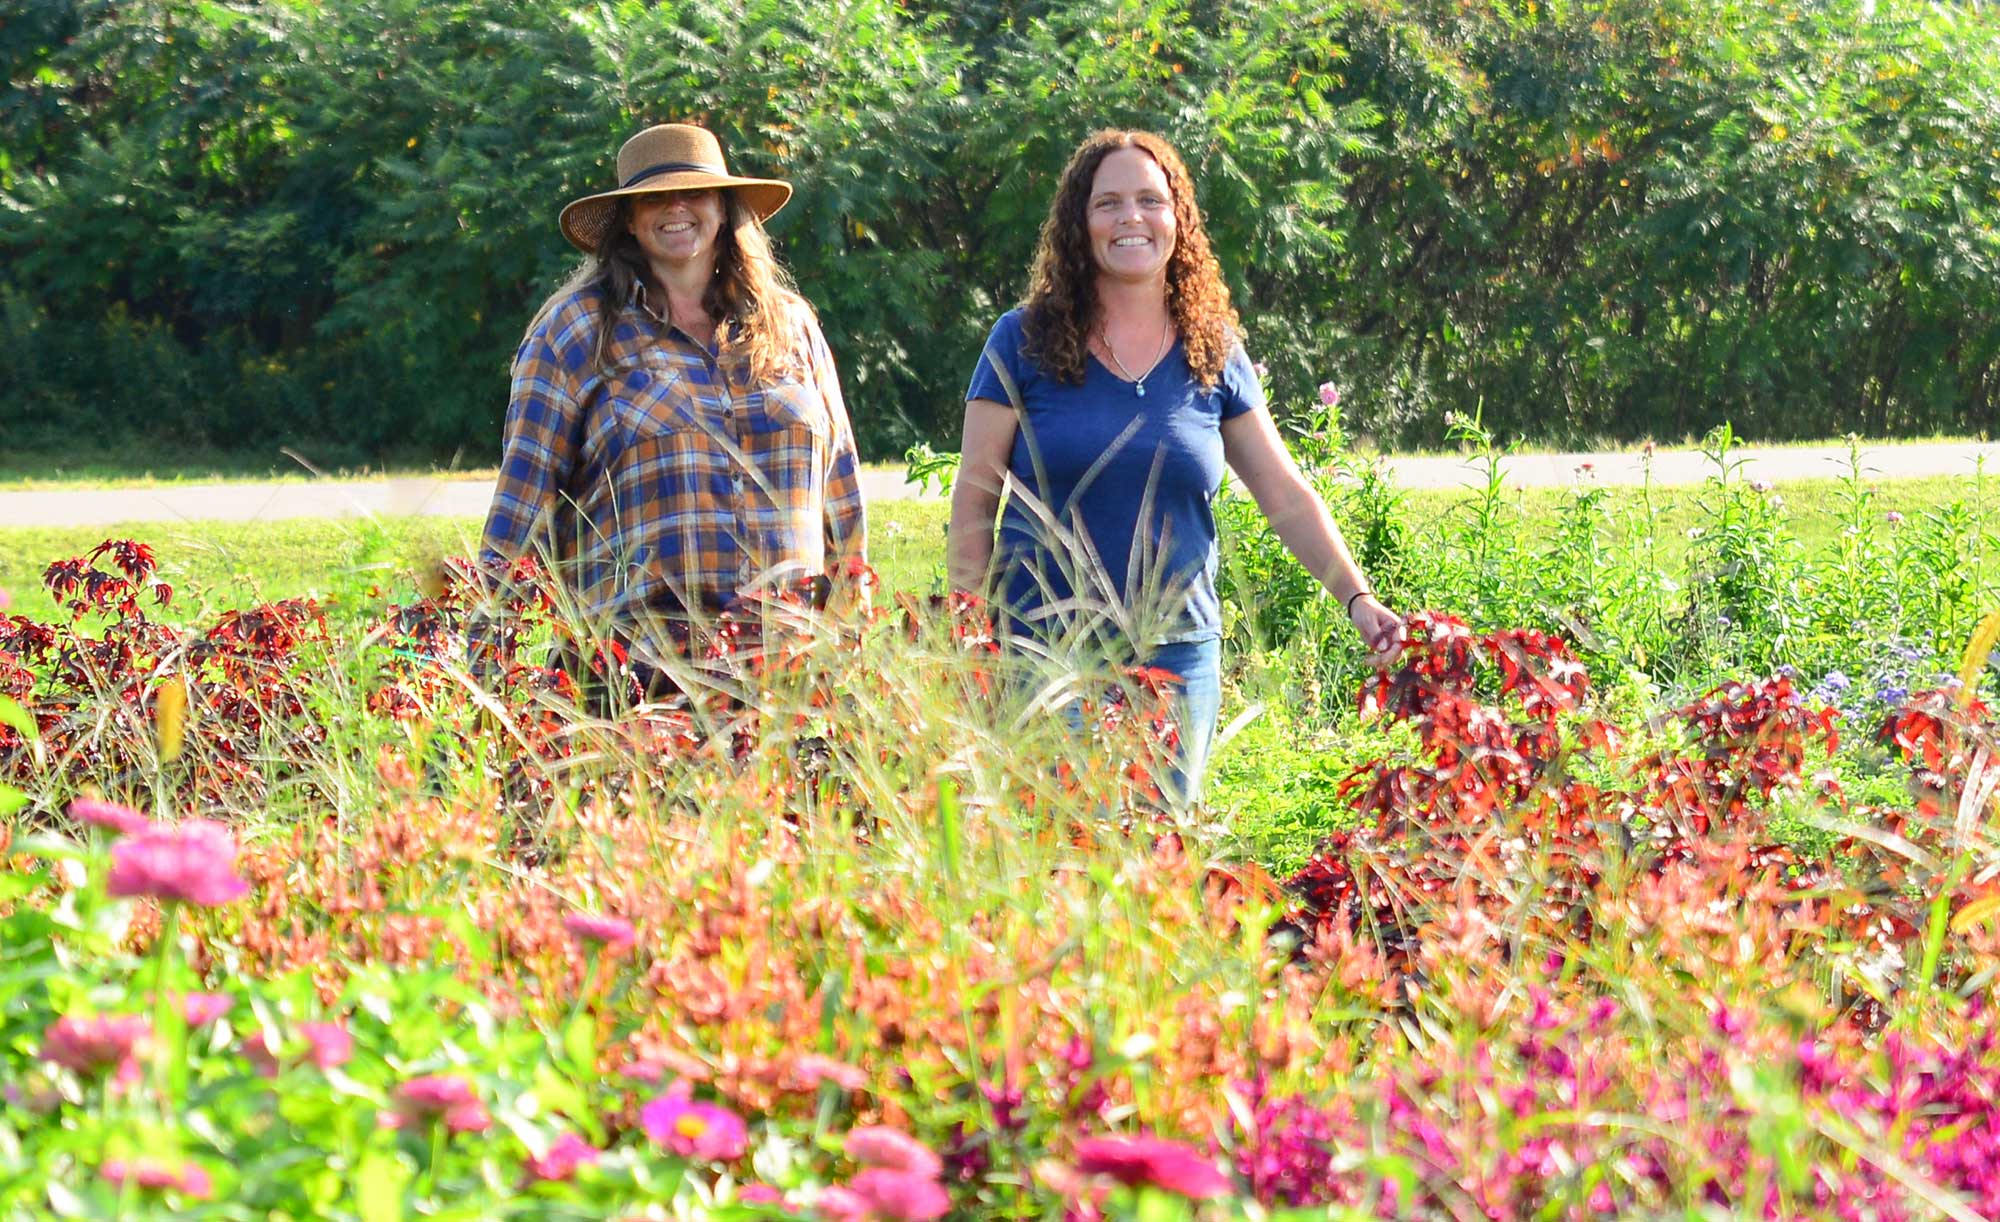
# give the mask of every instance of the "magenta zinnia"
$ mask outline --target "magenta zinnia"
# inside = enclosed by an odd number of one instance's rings
[[[589,913],[574,913],[565,918],[565,926],[568,932],[582,942],[598,944],[613,952],[632,946],[636,940],[636,931],[632,923],[616,917]]]
[[[122,1188],[128,1184],[146,1190],[173,1189],[191,1198],[206,1199],[213,1193],[212,1181],[205,1169],[191,1161],[176,1167],[157,1160],[143,1157],[133,1160],[111,1159],[100,1165],[100,1175],[111,1185]]]
[[[151,1038],[151,1028],[146,1019],[131,1014],[88,1018],[65,1017],[50,1025],[45,1032],[39,1058],[83,1075],[92,1075],[115,1069],[118,1080],[125,1081],[137,1077],[139,1057]]]
[[[380,1116],[386,1127],[404,1127],[414,1123],[441,1120],[450,1132],[482,1132],[491,1126],[492,1120],[470,1083],[458,1075],[436,1074],[410,1079],[401,1084],[395,1092],[396,1109]]]
[[[1149,1136],[1114,1136],[1083,1139],[1076,1148],[1078,1170],[1086,1174],[1105,1175],[1127,1186],[1151,1186],[1192,1199],[1206,1199],[1227,1194],[1232,1182],[1210,1161],[1185,1143]]]
[[[646,1104],[640,1112],[641,1126],[653,1141],[676,1155],[701,1161],[728,1161],[741,1157],[747,1149],[747,1127],[742,1119],[728,1109],[717,1105],[692,1101],[682,1094],[669,1093]]]
[[[601,1152],[574,1134],[565,1131],[553,1141],[544,1156],[530,1156],[525,1165],[530,1179],[555,1182],[569,1180],[580,1166],[597,1163]]]
[[[108,892],[115,896],[147,896],[163,902],[182,902],[215,907],[241,898],[250,887],[234,870],[238,844],[229,829],[213,821],[197,819],[175,826],[150,825],[121,839],[112,848],[113,862],[108,881]]]
[[[199,1028],[217,1021],[229,1013],[233,1005],[233,999],[227,995],[197,992],[184,995],[179,1001],[184,1022],[191,1028]]]
[[[846,1185],[829,1187],[819,1196],[818,1207],[823,1216],[845,1222],[926,1222],[943,1216],[950,1208],[950,1199],[934,1179],[919,1174],[882,1168],[870,1168],[859,1173]]]
[[[127,806],[95,798],[77,798],[70,803],[68,810],[71,817],[85,824],[123,835],[136,834],[154,826],[147,817]]]
[[[942,1173],[942,1161],[937,1155],[912,1136],[899,1130],[884,1126],[861,1126],[849,1132],[844,1140],[844,1149],[850,1158],[863,1165],[907,1172],[934,1179]]]

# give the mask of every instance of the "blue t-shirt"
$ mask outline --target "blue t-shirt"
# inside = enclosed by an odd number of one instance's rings
[[[1043,637],[1074,621],[1097,624],[1135,645],[1204,640],[1220,636],[1215,522],[1211,506],[1226,470],[1220,422],[1264,406],[1262,387],[1244,350],[1237,344],[1214,388],[1204,389],[1194,378],[1179,340],[1144,380],[1145,395],[1088,355],[1081,384],[1066,383],[1025,353],[1021,309],[1005,314],[992,329],[987,349],[1004,364],[1023,400],[1009,467],[1018,490],[1003,510],[998,545],[1005,600],[1016,630]],[[982,352],[965,397],[1010,404],[1006,388]]]

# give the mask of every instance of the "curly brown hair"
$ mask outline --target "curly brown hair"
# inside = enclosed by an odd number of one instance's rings
[[[1089,245],[1087,209],[1097,169],[1108,154],[1122,148],[1138,148],[1160,165],[1169,185],[1178,234],[1166,268],[1168,310],[1183,342],[1190,369],[1204,388],[1215,385],[1242,330],[1205,230],[1189,172],[1175,149],[1163,137],[1144,131],[1106,129],[1093,134],[1079,146],[1066,166],[1041,233],[1024,310],[1023,325],[1027,351],[1049,372],[1073,384],[1083,381],[1090,332],[1098,323],[1097,266]]]

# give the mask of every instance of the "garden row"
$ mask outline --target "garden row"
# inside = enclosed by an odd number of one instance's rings
[[[1244,692],[1291,732],[1339,736],[1345,766],[1307,776],[1339,825],[1274,876],[1265,840],[1157,808],[1151,783],[1176,729],[1157,690],[1077,656],[1034,667],[997,651],[979,605],[882,591],[870,616],[823,622],[789,603],[768,608],[761,652],[721,630],[684,665],[690,703],[599,718],[540,647],[566,638],[618,700],[615,662],[526,566],[504,607],[444,571],[419,596],[327,613],[303,598],[177,620],[149,548],[122,541],[48,567],[53,617],[0,616],[0,777],[14,792],[0,877],[0,1203],[8,1213],[252,1216],[1176,1217],[1754,1214],[1862,1218],[1991,1216],[2000,1206],[2000,1060],[1996,717],[1979,695],[1999,619],[1933,635],[1908,691],[1870,701],[1819,671],[1837,649],[1869,649],[1876,617],[1840,636],[1820,617],[1827,570],[1791,568],[1818,634],[1771,632],[1773,581],[1742,559],[1816,565],[1767,491],[1732,484],[1725,459],[1694,531],[1745,532],[1725,574],[1696,538],[1682,552],[1686,630],[1722,644],[1644,690],[1643,628],[1618,606],[1582,619],[1554,557],[1572,554],[1494,508],[1438,535],[1379,499],[1384,568],[1407,607],[1434,589],[1477,619],[1423,612],[1396,667],[1363,682],[1313,604],[1237,602]],[[1825,543],[1881,558],[1857,596],[1884,617],[1962,576],[1981,599],[1985,543],[1921,577],[1905,521]],[[464,629],[475,611],[514,626],[492,668],[466,671]],[[1707,587],[1743,577],[1736,619],[1714,626]],[[1510,595],[1556,631],[1489,622]],[[1616,532],[1580,493],[1584,539]],[[1623,558],[1582,591],[1622,589]],[[1088,701],[1080,735],[1056,710]]]

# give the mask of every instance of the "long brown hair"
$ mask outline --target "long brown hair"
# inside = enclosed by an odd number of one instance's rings
[[[1176,243],[1166,268],[1167,306],[1182,339],[1190,368],[1203,387],[1214,386],[1242,332],[1196,204],[1191,177],[1177,151],[1164,139],[1149,132],[1106,129],[1089,136],[1077,149],[1064,170],[1041,233],[1024,310],[1023,324],[1027,349],[1048,371],[1074,384],[1083,381],[1090,329],[1099,322],[1096,283],[1099,270],[1089,246],[1087,209],[1095,175],[1104,158],[1119,148],[1137,148],[1158,163],[1168,181],[1177,227]]]
[[[797,370],[793,366],[804,357],[797,342],[795,310],[810,310],[777,260],[757,214],[724,188],[725,222],[717,236],[716,273],[703,297],[703,308],[721,324],[718,328],[722,355],[747,357],[752,382],[765,385]],[[631,197],[620,197],[598,244],[537,313],[530,332],[555,304],[581,289],[596,289],[599,295],[591,370],[601,372],[609,358],[617,316],[632,296],[636,284],[649,282],[647,259],[628,226]]]

